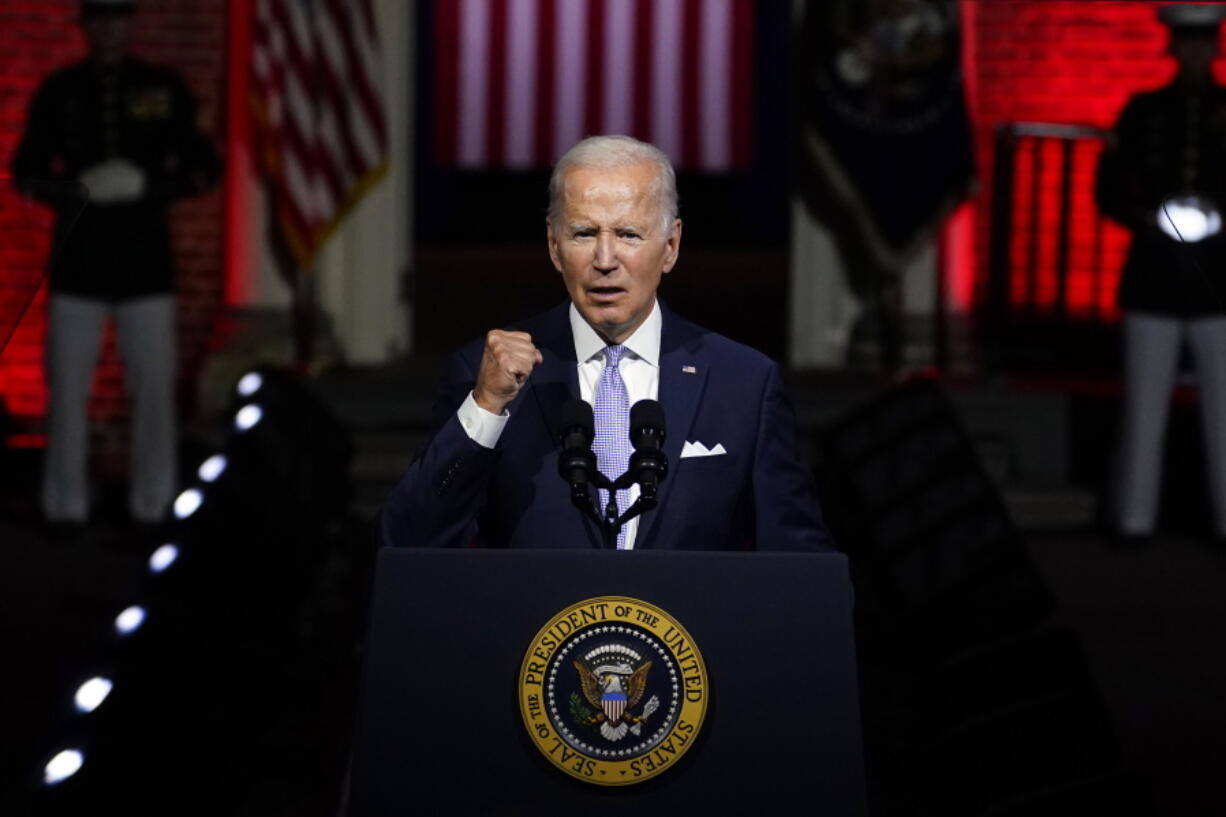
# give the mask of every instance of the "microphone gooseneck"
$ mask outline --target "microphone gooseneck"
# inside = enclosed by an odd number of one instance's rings
[[[658,502],[658,485],[667,475],[668,467],[663,445],[666,437],[663,408],[656,400],[640,400],[630,408],[630,440],[634,449],[626,472],[615,479],[610,479],[599,471],[592,445],[595,435],[593,407],[583,400],[573,399],[562,405],[560,417],[558,473],[569,486],[572,504],[600,528],[606,548],[614,548],[619,530],[627,521],[655,507]],[[640,486],[639,497],[619,517],[614,497],[615,492],[636,483]],[[609,502],[607,507],[599,509],[598,494],[593,488],[609,490]]]

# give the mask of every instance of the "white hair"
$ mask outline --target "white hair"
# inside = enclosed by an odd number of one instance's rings
[[[556,163],[549,182],[549,201],[548,220],[555,225],[560,217],[563,180],[566,172],[575,167],[611,169],[644,163],[654,163],[658,168],[652,183],[652,192],[658,197],[663,227],[666,233],[678,214],[678,199],[675,171],[666,154],[654,145],[623,135],[600,135],[586,138],[572,146]]]

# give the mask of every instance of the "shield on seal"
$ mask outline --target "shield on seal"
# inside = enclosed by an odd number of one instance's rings
[[[619,721],[626,709],[627,697],[623,692],[609,692],[602,694],[601,701],[602,710],[611,724],[615,724]]]

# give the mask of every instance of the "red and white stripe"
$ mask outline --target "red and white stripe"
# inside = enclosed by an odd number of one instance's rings
[[[262,163],[272,187],[278,222],[300,262],[307,266],[330,231],[387,165],[387,126],[383,106],[382,71],[375,20],[370,0],[256,0],[252,40],[252,90]]]
[[[434,143],[436,160],[442,165],[466,168],[521,168],[550,165],[581,137],[601,133],[625,133],[657,144],[681,167],[717,172],[744,166],[749,161],[753,71],[753,0],[436,0],[435,11]]]
[[[611,724],[615,724],[619,722],[626,709],[627,704],[627,700],[624,696],[612,698],[608,697],[602,698],[602,709],[608,720]]]

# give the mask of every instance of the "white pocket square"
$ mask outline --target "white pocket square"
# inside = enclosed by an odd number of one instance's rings
[[[681,458],[698,457],[704,457],[722,455],[727,453],[721,442],[709,449],[702,443],[697,441],[693,442],[688,441],[684,443],[680,456]]]

